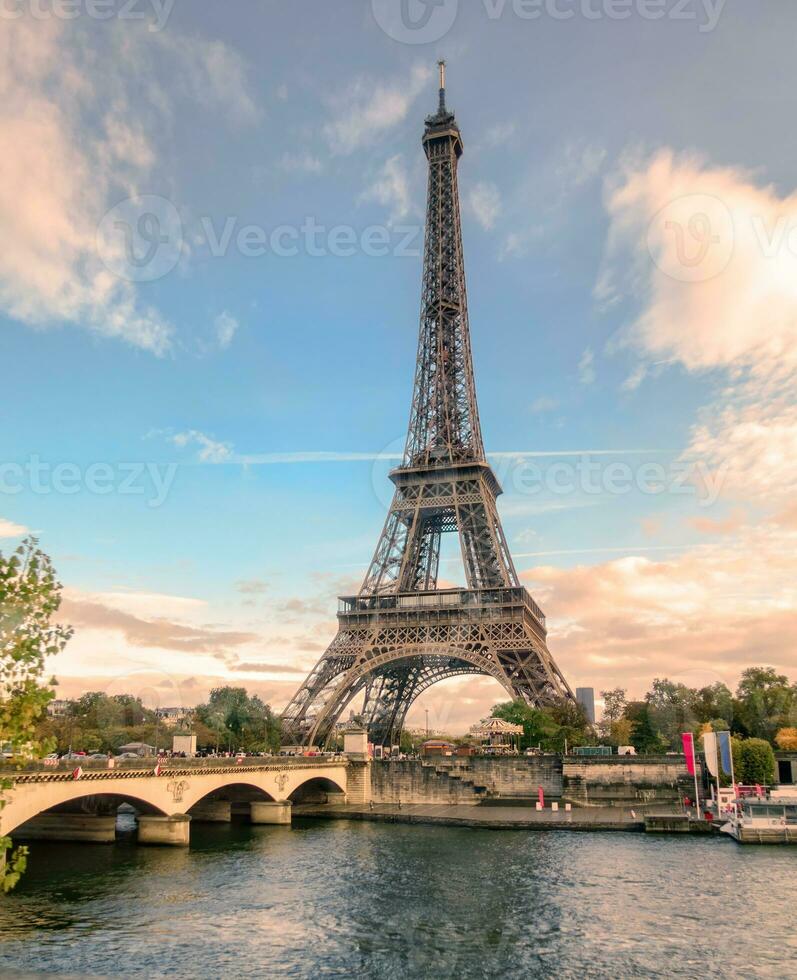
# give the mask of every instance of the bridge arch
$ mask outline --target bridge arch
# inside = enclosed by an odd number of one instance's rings
[[[81,787],[78,782],[62,784],[70,789],[56,794],[51,793],[37,794],[29,793],[14,806],[6,808],[6,817],[2,825],[2,835],[11,835],[27,822],[43,814],[65,812],[62,808],[94,798],[111,803],[114,811],[123,803],[128,803],[141,813],[167,815],[167,810],[148,799],[146,794],[139,795],[114,789],[102,790],[97,785],[85,784]]]
[[[201,803],[211,800],[223,800],[233,802],[251,802],[256,801],[275,802],[275,797],[267,790],[253,781],[248,781],[244,778],[230,780],[230,781],[214,788],[206,790],[201,786],[184,796],[182,802],[186,813]]]
[[[331,798],[342,802],[345,798],[346,792],[345,786],[327,776],[312,776],[297,785],[287,798],[293,803],[326,803]]]

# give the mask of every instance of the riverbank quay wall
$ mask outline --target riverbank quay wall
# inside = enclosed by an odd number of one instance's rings
[[[563,761],[563,799],[581,806],[624,805],[638,803],[670,802],[686,796],[694,797],[694,778],[689,775],[684,758],[680,756],[626,756],[584,757],[570,756]]]
[[[436,803],[453,805],[478,804],[494,799],[514,800],[536,798],[541,787],[546,799],[571,802],[579,806],[621,806],[633,803],[671,802],[688,793],[692,780],[687,771],[683,757],[611,757],[593,758],[547,755],[530,757],[517,756],[448,758],[396,761],[376,761],[371,764],[371,798],[376,803]]]

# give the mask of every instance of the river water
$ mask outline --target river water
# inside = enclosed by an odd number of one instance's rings
[[[33,844],[29,871],[13,895],[0,899],[0,974],[150,977],[327,977],[446,978],[495,977],[620,978],[643,977],[797,978],[797,848],[741,846],[730,840],[609,833],[497,831],[303,819],[290,828],[237,825],[193,827],[191,849],[55,843]]]

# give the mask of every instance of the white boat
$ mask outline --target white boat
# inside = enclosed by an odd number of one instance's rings
[[[727,822],[719,830],[732,836],[740,843],[758,843],[763,844],[786,843],[797,844],[797,787],[785,787],[778,789],[772,789],[767,796],[750,797],[737,800]]]

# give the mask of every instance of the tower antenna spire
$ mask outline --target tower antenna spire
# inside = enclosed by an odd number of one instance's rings
[[[445,59],[441,59],[438,61],[439,73],[439,109],[440,113],[444,113],[446,110],[445,96],[446,82],[446,63]]]

